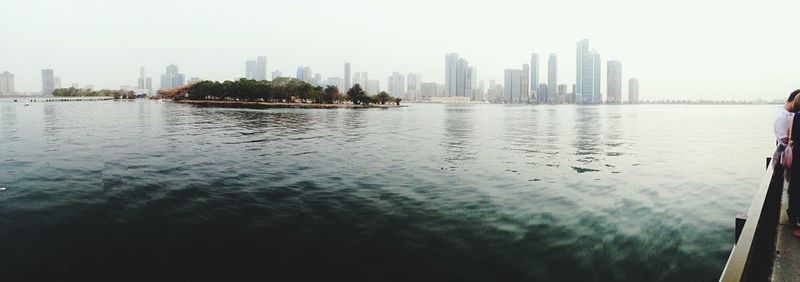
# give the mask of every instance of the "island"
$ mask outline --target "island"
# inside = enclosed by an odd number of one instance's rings
[[[370,96],[357,84],[353,85],[346,93],[342,94],[336,86],[315,86],[303,81],[292,78],[281,77],[270,81],[260,81],[249,79],[221,82],[208,80],[191,83],[179,88],[169,89],[159,91],[158,98],[172,98],[175,102],[202,106],[225,107],[258,108],[379,108],[402,107],[400,103],[402,99],[390,96],[386,91]]]

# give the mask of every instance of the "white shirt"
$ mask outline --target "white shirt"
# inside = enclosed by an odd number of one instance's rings
[[[786,111],[782,104],[780,108],[776,113],[774,124],[774,133],[778,142],[785,145],[787,144],[779,141],[784,138],[788,138],[788,119],[791,114],[790,112]]]

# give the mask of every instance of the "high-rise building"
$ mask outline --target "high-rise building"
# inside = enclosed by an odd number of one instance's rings
[[[145,68],[142,66],[139,71],[139,76],[137,80],[137,89],[148,95],[153,95],[152,82],[152,81],[151,77],[146,77]]]
[[[137,80],[137,88],[140,89],[145,89],[145,70],[143,66],[141,66],[139,72],[139,76]]]
[[[245,66],[245,77],[246,79],[262,81],[263,80],[267,80],[267,58],[263,56],[259,56],[254,60],[250,60],[246,61]]]
[[[548,77],[547,86],[548,84],[547,92],[547,96],[546,103],[556,103],[558,98],[557,91],[557,85],[558,87],[557,78],[557,57],[555,53],[550,53],[548,61]]]
[[[353,85],[358,84],[359,84],[362,89],[366,91],[366,86],[368,79],[368,73],[366,72],[355,72],[353,78]]]
[[[255,60],[247,60],[245,66],[245,78],[249,80],[255,80],[256,78],[256,71],[257,61]]]
[[[152,78],[150,77],[146,77],[145,82],[145,88],[147,91],[148,96],[150,96],[154,95],[152,84]]]
[[[267,80],[267,58],[264,56],[258,56],[256,60],[255,73],[254,79],[260,81]]]
[[[171,64],[166,67],[166,73],[161,76],[161,89],[174,88],[182,86],[185,84],[185,78],[184,74],[180,74],[178,70],[178,66]]]
[[[468,61],[461,57],[458,62],[457,69],[456,94],[456,96],[461,97],[468,97],[469,83],[468,79],[469,77],[469,65]]]
[[[296,79],[309,83],[313,82],[315,78],[313,74],[312,73],[311,68],[307,66],[303,67],[304,66],[299,66],[297,70]]]
[[[538,87],[538,91],[537,91],[541,96],[542,98],[541,103],[546,103],[547,101],[547,97],[549,96],[548,91],[548,85],[545,83],[540,83]]]
[[[60,76],[55,76],[54,79],[54,89],[58,89],[62,88],[62,81]]]
[[[631,78],[628,83],[628,103],[634,104],[639,102],[639,84],[638,79],[635,78]]]
[[[421,94],[421,74],[417,73],[408,73],[406,77],[407,85],[406,89],[406,93],[407,99],[412,101],[418,99]]]
[[[531,54],[530,73],[530,79],[529,83],[531,100],[534,102],[539,102],[538,86],[539,82],[539,59],[536,53]]]
[[[606,103],[617,104],[622,102],[622,83],[621,70],[622,66],[620,61],[612,60],[607,62],[607,96]]]
[[[42,71],[41,69],[42,91],[42,95],[47,96],[51,96],[53,92],[55,89],[55,80],[54,73],[52,69],[43,69]]]
[[[505,69],[504,78],[504,82],[503,95],[505,96],[505,100],[509,103],[519,103],[521,98],[521,89],[522,71],[518,69]]]
[[[477,81],[478,83],[477,74],[477,67],[475,66],[468,66],[466,76],[467,74],[466,82],[466,86],[465,95],[468,96],[473,96],[473,94],[477,87]]]
[[[478,93],[477,92],[479,99],[477,100],[482,101],[487,101],[487,99],[485,89],[485,84],[484,80],[480,80],[479,82]]]
[[[313,75],[315,76],[314,77],[313,80],[310,82],[311,84],[316,86],[321,84],[322,77],[321,74],[317,73]]]
[[[344,68],[344,91],[346,91],[350,89],[351,87],[351,67],[350,63],[345,63]]]
[[[403,75],[397,72],[393,72],[391,76],[388,79],[388,90],[389,94],[395,97],[404,99],[408,100],[408,97],[406,97],[405,87],[406,87],[405,83],[405,79]]]
[[[15,79],[13,74],[6,71],[2,72],[4,73],[0,73],[0,95],[11,95],[15,93]]]
[[[275,70],[277,71],[272,72],[272,78],[273,80],[280,77],[283,77],[282,71],[281,73],[279,70]]]
[[[601,70],[600,63],[600,55],[595,51],[589,49],[589,39],[584,39],[579,41],[578,40],[576,51],[576,83],[577,87],[575,97],[577,103],[585,103],[592,104],[601,102],[600,83]]]
[[[456,89],[457,81],[458,73],[457,75],[459,56],[455,53],[450,53],[446,55],[445,76],[445,96],[451,97],[456,96]]]
[[[529,89],[530,87],[529,88],[530,79],[529,81],[530,73],[529,75],[530,69],[529,64],[523,64],[522,67],[521,73],[522,77],[521,82],[521,87],[520,89],[521,93],[520,102],[526,103],[530,103]]]
[[[461,58],[455,53],[450,53],[446,55],[445,76],[445,92],[447,97],[467,97],[471,96],[471,90],[474,86],[471,81],[473,80],[477,83],[477,70],[471,68],[467,60]]]

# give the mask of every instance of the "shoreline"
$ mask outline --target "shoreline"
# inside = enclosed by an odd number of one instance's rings
[[[408,105],[382,104],[357,105],[355,104],[324,104],[302,103],[265,102],[237,101],[204,100],[203,100],[198,100],[180,99],[173,102],[210,107],[221,107],[244,108],[257,109],[280,108],[293,108],[316,109],[357,109],[380,108],[393,108],[408,107]]]

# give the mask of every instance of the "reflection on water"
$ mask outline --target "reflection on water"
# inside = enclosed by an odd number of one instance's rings
[[[746,210],[763,168],[763,157],[771,152],[769,127],[773,106],[594,106],[416,105],[406,108],[379,110],[249,110],[202,108],[153,101],[65,103],[35,103],[28,107],[0,101],[0,187],[8,187],[0,196],[0,273],[15,280],[257,281],[291,277],[296,280],[505,281],[709,281],[718,277],[731,246],[733,216]],[[739,152],[736,156],[711,152]],[[730,142],[716,142],[721,135]]]

